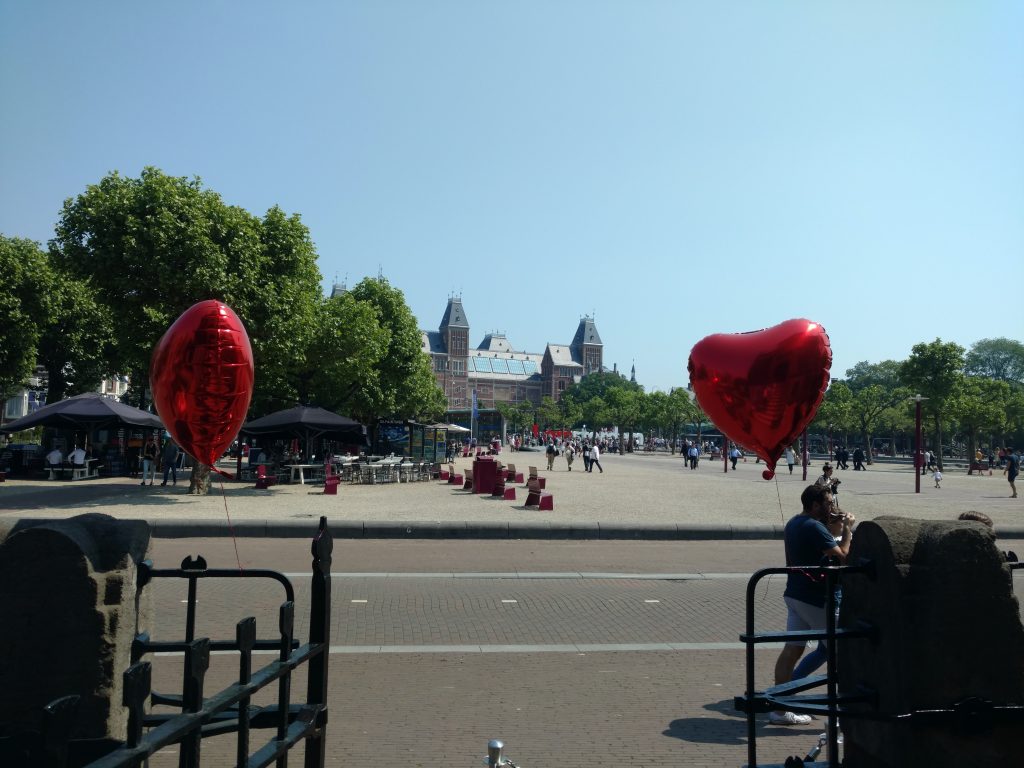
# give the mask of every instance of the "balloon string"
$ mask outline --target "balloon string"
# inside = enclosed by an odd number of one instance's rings
[[[785,526],[785,517],[781,497],[781,493],[779,487],[778,477],[776,474],[774,477],[780,513],[780,516],[783,526]],[[769,583],[773,574],[769,574],[765,580],[765,590],[761,601],[765,601],[767,597]]]
[[[232,539],[236,556],[236,562],[240,572],[244,571],[240,561],[240,559],[237,542],[237,538],[234,531],[228,508],[225,489],[224,490],[223,479],[220,479],[220,486],[230,534]],[[219,474],[226,474],[218,470],[217,470]]]

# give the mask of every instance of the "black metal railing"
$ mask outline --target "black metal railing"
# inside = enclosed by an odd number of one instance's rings
[[[1016,704],[999,704],[976,697],[968,697],[947,707],[902,713],[883,713],[878,711],[877,692],[861,688],[856,693],[838,694],[837,643],[854,639],[878,640],[877,629],[863,621],[854,627],[841,629],[836,626],[836,588],[843,577],[858,574],[874,579],[875,570],[872,561],[863,560],[853,566],[827,565],[812,567],[783,567],[762,569],[754,573],[748,582],[746,594],[746,632],[739,637],[746,645],[746,694],[734,698],[734,708],[747,714],[748,768],[757,768],[756,714],[781,710],[827,717],[826,737],[805,760],[790,756],[780,768],[798,768],[821,764],[809,762],[827,745],[829,768],[840,766],[837,741],[839,718],[935,725],[940,724],[963,731],[978,733],[999,723],[1024,724],[1024,706]],[[772,574],[822,574],[826,585],[826,629],[756,633],[755,628],[755,590],[761,579]],[[826,640],[826,674],[810,676],[771,687],[763,691],[756,691],[755,650],[757,644],[789,640]],[[1014,553],[1004,553],[1009,571],[1024,569],[1024,563],[1016,562]],[[855,711],[844,709],[844,704],[871,704],[871,709]],[[826,686],[826,693],[802,693],[822,686]]]
[[[304,768],[323,768],[325,756],[331,596],[330,571],[333,541],[323,516],[312,542],[312,572],[309,641],[301,643],[294,638],[294,588],[283,574],[266,570],[239,571],[207,568],[203,558],[186,558],[180,569],[154,569],[149,561],[138,565],[139,591],[156,578],[177,578],[189,581],[185,635],[182,641],[153,641],[146,633],[137,633],[131,649],[132,664],[124,674],[123,706],[129,711],[126,741],[69,739],[79,702],[78,696],[62,697],[45,708],[41,732],[22,749],[22,765],[44,768],[137,768],[157,751],[172,745],[179,745],[179,768],[199,768],[204,737],[236,733],[235,764],[241,768],[263,768],[271,764],[286,768],[289,750],[305,741]],[[200,580],[258,578],[277,580],[283,587],[285,600],[279,608],[277,637],[258,640],[253,616],[237,622],[234,640],[195,639],[196,610]],[[181,694],[161,694],[151,690],[152,667],[145,655],[177,651],[183,654]],[[207,698],[203,690],[212,650],[238,653],[238,680]],[[306,701],[292,704],[291,673],[303,664],[307,665]],[[277,704],[260,707],[251,704],[253,694],[277,683]],[[253,652],[275,650],[278,659],[256,671],[251,670]],[[252,731],[270,729],[274,736],[252,750]],[[167,705],[181,712],[155,713],[147,711],[151,705]]]
[[[746,694],[734,699],[735,708],[746,713],[749,768],[756,768],[756,714],[777,710],[783,710],[827,717],[826,742],[829,747],[829,766],[838,766],[837,756],[838,718],[841,704],[864,700],[863,696],[839,696],[837,689],[836,658],[836,640],[873,637],[874,629],[866,625],[843,629],[836,628],[836,588],[843,575],[858,573],[873,576],[873,565],[865,562],[854,565],[827,565],[811,567],[782,567],[762,569],[754,573],[748,582],[746,594],[746,631],[739,639],[746,644]],[[800,573],[810,576],[820,575],[825,580],[826,602],[825,608],[826,624],[825,630],[808,630],[756,633],[755,628],[755,590],[761,579],[772,574]],[[762,692],[756,690],[755,648],[757,644],[793,640],[826,640],[826,674],[812,676],[774,686]],[[800,694],[822,684],[826,685],[826,694]]]

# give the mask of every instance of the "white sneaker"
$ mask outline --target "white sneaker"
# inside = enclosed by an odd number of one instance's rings
[[[769,723],[776,725],[805,725],[812,722],[812,717],[808,715],[800,714],[788,711],[773,711],[769,713]]]

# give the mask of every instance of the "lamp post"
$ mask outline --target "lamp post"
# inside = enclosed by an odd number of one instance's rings
[[[920,479],[923,466],[922,437],[922,408],[921,404],[924,399],[920,394],[916,394],[913,398],[915,405],[915,454],[914,463],[915,485],[915,493],[920,493]]]

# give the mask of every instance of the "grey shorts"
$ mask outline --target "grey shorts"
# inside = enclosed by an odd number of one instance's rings
[[[826,626],[826,615],[824,606],[820,607],[809,604],[786,595],[784,599],[787,607],[787,631],[812,630],[824,630]],[[795,640],[786,642],[786,646],[806,647],[806,640]]]

